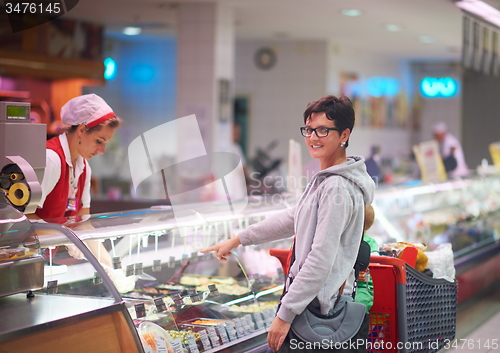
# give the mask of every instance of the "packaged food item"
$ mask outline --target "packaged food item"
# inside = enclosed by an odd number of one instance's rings
[[[172,341],[172,337],[168,333],[168,332],[159,326],[153,323],[149,322],[144,322],[139,325],[138,330],[139,335],[144,348],[144,352],[159,353],[173,353],[173,349],[170,343]]]
[[[17,259],[25,257],[27,255],[33,254],[33,252],[29,253],[30,252],[27,252],[25,248],[13,248],[9,249],[0,249],[0,261]]]
[[[415,266],[415,270],[422,272],[427,268],[428,260],[428,256],[423,252],[427,249],[427,245],[422,243],[415,243],[415,244],[404,242],[399,242],[395,243],[389,243],[379,246],[379,251],[381,255],[391,256],[394,257],[401,258],[404,249],[408,247],[413,247],[417,249],[417,254]]]

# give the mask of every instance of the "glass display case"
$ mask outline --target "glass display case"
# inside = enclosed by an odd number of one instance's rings
[[[220,262],[211,253],[201,254],[201,250],[230,237],[254,223],[294,205],[296,200],[288,195],[274,195],[270,197],[251,197],[245,207],[233,207],[244,211],[235,214],[225,201],[178,206],[154,206],[148,209],[90,215],[89,219],[49,220],[49,224],[33,223],[38,235],[37,253],[45,257],[43,289],[35,293],[35,298],[82,301],[114,308],[121,313],[121,330],[109,331],[109,340],[119,345],[128,339],[135,351],[154,352],[213,352],[222,350],[231,352],[266,351],[266,331],[273,319],[283,287],[283,276],[280,260],[269,255],[269,249],[290,249],[291,238],[260,246],[239,247],[226,262]],[[474,255],[486,248],[499,245],[496,216],[500,203],[500,176],[449,181],[439,184],[390,186],[377,188],[375,198],[376,222],[369,232],[380,244],[397,241],[424,242],[430,251],[442,243],[452,242],[456,260]],[[117,331],[131,333],[117,340]]]
[[[41,246],[50,258],[45,274],[45,292],[49,283],[57,281],[57,296],[87,298],[108,298],[113,294],[104,280],[109,278],[125,305],[142,343],[145,352],[206,352],[225,350],[232,352],[266,351],[266,332],[274,317],[284,283],[284,277],[279,260],[268,255],[270,248],[289,249],[292,239],[259,246],[254,246],[237,249],[227,262],[220,262],[210,253],[203,254],[199,251],[231,236],[250,225],[290,206],[294,202],[283,197],[279,199],[251,198],[242,212],[237,214],[228,212],[227,204],[217,202],[178,206],[155,206],[151,208],[126,212],[97,214],[83,221],[75,222],[66,219],[64,227],[88,245],[91,240],[100,244],[93,248],[93,255],[83,256],[71,249],[73,242],[70,237],[49,230],[39,236]],[[103,276],[89,260],[92,256],[99,261],[107,273]],[[58,224],[64,220],[48,220]]]
[[[500,208],[500,176],[495,175],[486,177],[474,177],[454,180],[433,184],[422,184],[418,181],[395,187],[388,186],[377,189],[374,203],[376,218],[376,222],[369,233],[381,244],[399,241],[414,243],[423,243],[427,245],[428,250],[433,250],[441,244],[451,242],[456,262],[463,258],[472,256],[481,249],[498,245],[499,240],[500,222],[498,217]]]
[[[89,250],[74,234],[58,224],[32,223],[22,213],[6,203],[0,202],[0,252],[2,256],[0,263],[0,309],[2,313],[2,319],[0,323],[0,351],[24,353],[35,351],[45,353],[62,351],[107,353],[114,352],[126,352],[135,353],[144,352],[139,337],[122,299],[111,281],[102,267]],[[73,244],[89,261],[87,271],[79,274],[80,278],[100,278],[103,289],[100,296],[70,296],[58,294],[56,266],[44,266],[52,263],[52,259],[48,260],[43,256],[42,247],[39,242],[39,236],[44,237],[43,232],[61,238],[60,243]]]

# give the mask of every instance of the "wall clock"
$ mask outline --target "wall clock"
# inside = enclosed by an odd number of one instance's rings
[[[276,53],[273,48],[267,47],[262,47],[256,52],[254,57],[255,65],[259,68],[264,70],[268,70],[275,66],[275,65],[277,61],[277,57]]]

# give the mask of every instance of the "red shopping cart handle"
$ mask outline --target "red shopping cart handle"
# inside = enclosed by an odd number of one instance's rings
[[[406,284],[406,269],[407,263],[403,260],[393,257],[389,256],[371,255],[370,258],[370,265],[375,264],[392,265],[394,268],[396,276],[396,283],[401,283]]]
[[[275,257],[280,261],[282,268],[284,274],[287,275],[288,274],[289,264],[291,252],[289,249],[270,249],[269,252],[270,255]]]

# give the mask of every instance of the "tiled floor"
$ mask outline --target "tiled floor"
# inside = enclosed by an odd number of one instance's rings
[[[456,341],[450,343],[450,347],[440,352],[455,353],[500,353],[500,286],[498,283],[489,293],[477,299],[470,303],[466,303],[460,306],[457,315],[457,324]]]

